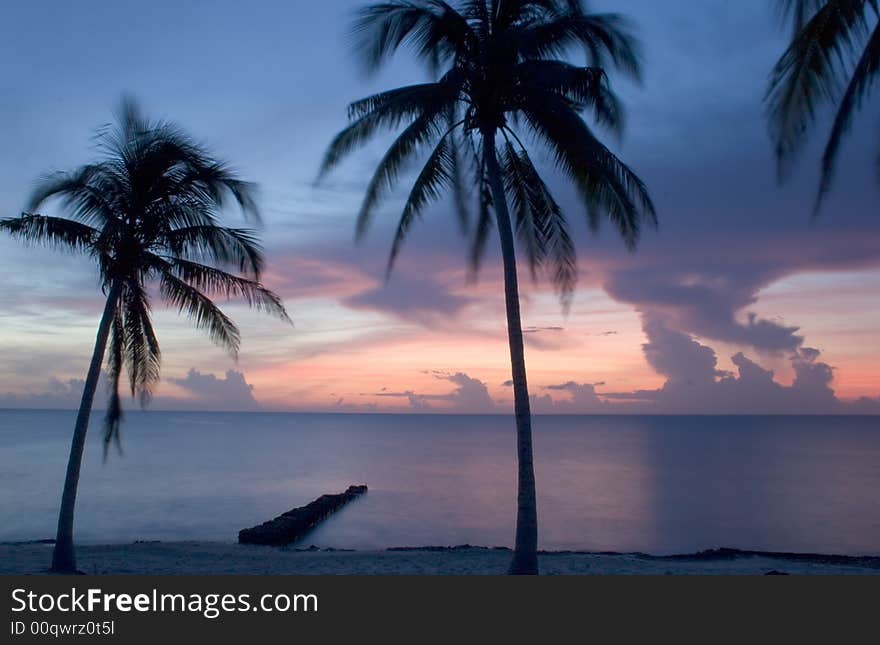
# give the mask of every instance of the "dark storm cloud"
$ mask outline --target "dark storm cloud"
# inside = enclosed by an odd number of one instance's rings
[[[345,299],[341,302],[351,308],[376,311],[431,326],[437,322],[454,317],[465,307],[472,302],[472,298],[452,293],[447,286],[435,280],[401,274],[393,277],[391,283],[381,285]]]
[[[629,266],[613,264],[604,272],[603,287],[612,298],[633,305],[642,315],[646,334],[650,335],[648,327],[661,319],[665,328],[766,353],[790,352],[801,346],[808,331],[796,325],[762,318],[749,309],[757,303],[760,291],[782,278],[804,272],[845,271],[880,266],[880,230],[868,229],[859,235],[845,230],[841,232],[815,227],[786,234],[769,232],[757,240],[732,238],[713,247],[697,239],[689,240],[691,249],[673,246],[665,252],[655,247],[632,257]]]
[[[627,270],[612,273],[604,284],[606,291],[615,299],[635,305],[642,312],[665,312],[667,317],[673,319],[677,328],[714,340],[719,340],[768,352],[791,351],[803,342],[803,338],[797,334],[798,328],[759,318],[754,314],[748,314],[745,321],[736,319],[740,312],[757,301],[757,291],[768,282],[763,275],[749,274],[732,266],[709,272],[697,265],[683,270],[669,267],[662,271]]]
[[[374,312],[428,327],[444,324],[457,317],[469,305],[477,300],[477,296],[467,293],[469,284],[465,276],[464,265],[453,259],[452,245],[426,248],[415,247],[401,258],[390,277],[386,273],[388,249],[381,239],[371,239],[356,247],[350,240],[346,243],[324,242],[306,250],[294,247],[278,248],[265,282],[287,300],[306,298],[330,298],[353,310]]]

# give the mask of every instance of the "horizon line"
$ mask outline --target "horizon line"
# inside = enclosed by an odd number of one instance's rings
[[[453,416],[510,417],[509,412],[454,412],[432,411],[339,411],[325,410],[321,411],[309,410],[217,410],[141,409],[124,410],[124,414],[131,413],[147,414],[156,413],[215,414],[284,414],[361,416],[365,415],[380,416]],[[846,412],[826,413],[804,412],[763,412],[717,413],[661,412],[578,413],[533,413],[532,417],[606,417],[610,418],[627,417],[803,417],[880,417],[880,413],[850,413]],[[11,412],[79,412],[74,408],[0,408],[0,413]],[[94,409],[93,412],[105,412],[107,409]]]

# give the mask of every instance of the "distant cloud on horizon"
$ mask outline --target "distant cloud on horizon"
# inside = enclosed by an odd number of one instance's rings
[[[263,409],[254,396],[252,385],[248,384],[243,373],[235,370],[228,370],[223,377],[203,373],[193,368],[182,378],[171,377],[166,380],[180,388],[187,394],[185,398],[166,395],[157,396],[151,400],[147,409],[175,411],[256,411]],[[51,377],[45,391],[25,393],[0,393],[0,409],[40,409],[75,410],[79,408],[84,379],[69,379],[64,381]],[[107,402],[108,382],[105,374],[102,370],[96,391],[93,410],[104,411]],[[124,409],[139,409],[139,403],[126,396],[128,386],[122,382],[121,391]]]
[[[715,351],[690,337],[657,324],[649,327],[649,342],[642,347],[647,359],[658,372],[668,379],[656,390],[607,391],[605,382],[583,383],[573,381],[557,384],[531,384],[532,412],[539,414],[880,414],[880,397],[862,397],[853,401],[840,401],[832,388],[833,368],[820,360],[820,351],[803,347],[788,357],[797,377],[789,387],[775,382],[773,373],[739,352],[731,358],[739,371],[735,374],[718,369]],[[259,401],[242,371],[228,370],[222,378],[191,368],[184,377],[169,377],[168,381],[187,393],[186,399],[167,395],[155,397],[148,409],[174,411],[264,411],[465,413],[470,414],[510,414],[513,402],[493,399],[486,382],[463,372],[428,371],[435,379],[448,382],[455,387],[447,393],[421,393],[413,390],[393,391],[385,387],[376,392],[360,395],[389,401],[389,405],[354,401],[349,397],[337,396],[331,405],[294,407]],[[45,391],[26,394],[0,393],[0,409],[78,409],[84,381],[79,379],[62,380],[51,378]],[[102,372],[94,409],[102,411],[107,382]],[[514,384],[509,379],[500,385],[507,391]],[[137,408],[133,402],[126,407]]]
[[[559,384],[531,385],[532,411],[537,414],[868,414],[880,414],[880,397],[862,397],[853,401],[841,401],[832,389],[833,367],[819,360],[821,355],[817,349],[804,347],[793,351],[788,358],[795,373],[792,385],[783,385],[774,380],[774,374],[740,352],[731,357],[738,373],[718,370],[716,351],[687,335],[669,329],[655,321],[647,324],[649,340],[643,347],[647,360],[667,381],[656,390],[606,391],[606,382],[582,383],[574,381]],[[407,408],[412,412],[511,413],[512,403],[493,400],[485,382],[461,372],[450,374],[436,374],[436,378],[449,381],[457,387],[445,394],[424,394],[413,391],[394,392],[384,388],[373,396],[407,401]],[[514,384],[509,379],[500,385],[508,390]],[[358,406],[348,406],[349,411],[358,411]],[[552,397],[551,392],[566,395]]]
[[[245,376],[242,372],[234,370],[227,370],[224,377],[219,378],[213,374],[204,374],[192,367],[184,378],[170,378],[169,381],[186,391],[198,405],[206,405],[212,410],[222,410],[245,411],[259,409],[259,405],[254,395],[254,386],[247,383]],[[171,397],[165,397],[166,401]]]

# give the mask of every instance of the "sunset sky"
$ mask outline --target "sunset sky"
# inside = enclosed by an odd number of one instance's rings
[[[174,120],[260,187],[268,265],[265,284],[283,296],[293,327],[230,303],[224,306],[242,328],[242,353],[237,363],[173,312],[156,305],[155,321],[163,352],[163,381],[153,406],[158,409],[506,412],[513,407],[497,237],[475,283],[467,274],[467,246],[446,203],[430,209],[409,241],[388,284],[382,274],[409,173],[361,245],[354,242],[354,219],[364,187],[387,138],[356,155],[316,187],[314,181],[324,148],[345,123],[347,102],[379,90],[428,79],[425,72],[402,57],[375,78],[363,77],[344,36],[355,1],[151,2],[146,12],[129,3],[89,0],[63,5],[36,1],[4,7],[0,30],[0,216],[19,215],[37,179],[50,171],[72,169],[95,158],[93,136],[126,92],[136,97],[150,115]],[[762,104],[766,78],[787,36],[766,0],[604,0],[594,0],[592,9],[621,11],[635,22],[644,47],[644,84],[612,78],[627,106],[628,125],[623,142],[608,141],[646,181],[658,209],[659,230],[647,230],[636,253],[628,253],[609,225],[591,236],[567,184],[547,172],[573,226],[582,271],[571,310],[566,316],[547,281],[521,280],[529,384],[537,413],[595,413],[880,412],[880,215],[878,207],[876,103],[866,106],[845,143],[833,192],[817,221],[810,218],[825,124],[784,184],[777,183]],[[3,237],[0,247],[0,407],[76,407],[103,303],[94,268],[87,259],[27,248]]]

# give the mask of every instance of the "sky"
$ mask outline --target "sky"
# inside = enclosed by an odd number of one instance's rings
[[[173,120],[259,186],[268,266],[264,283],[284,298],[293,326],[247,310],[241,302],[221,303],[242,329],[242,350],[237,363],[174,312],[156,304],[155,325],[163,350],[163,379],[152,407],[170,409],[504,413],[513,409],[500,262],[495,237],[476,281],[467,270],[467,248],[447,202],[430,207],[410,238],[388,283],[383,273],[393,229],[412,169],[380,210],[366,240],[354,243],[354,220],[364,188],[388,138],[364,148],[317,186],[315,180],[322,154],[334,134],[345,125],[348,102],[384,89],[427,80],[427,73],[402,55],[380,74],[366,77],[350,50],[346,27],[359,2],[239,1],[126,3],[94,0],[64,2],[4,3],[0,16],[0,215],[19,215],[36,181],[50,171],[71,169],[95,159],[94,132],[110,120],[123,93],[136,97],[151,116]],[[880,413],[880,223],[876,169],[877,104],[867,104],[843,148],[835,186],[818,220],[810,217],[827,114],[821,115],[816,137],[782,185],[777,181],[762,103],[768,73],[784,47],[785,31],[766,0],[668,0],[593,0],[592,10],[622,12],[633,21],[644,47],[643,84],[611,76],[628,110],[624,139],[607,141],[646,182],[658,208],[659,228],[646,231],[636,252],[629,253],[609,225],[591,235],[568,185],[545,163],[550,183],[567,213],[578,247],[579,281],[571,309],[565,314],[547,281],[520,278],[530,391],[536,413]],[[76,408],[103,303],[94,269],[85,258],[21,246],[9,238],[0,243],[0,407]]]

